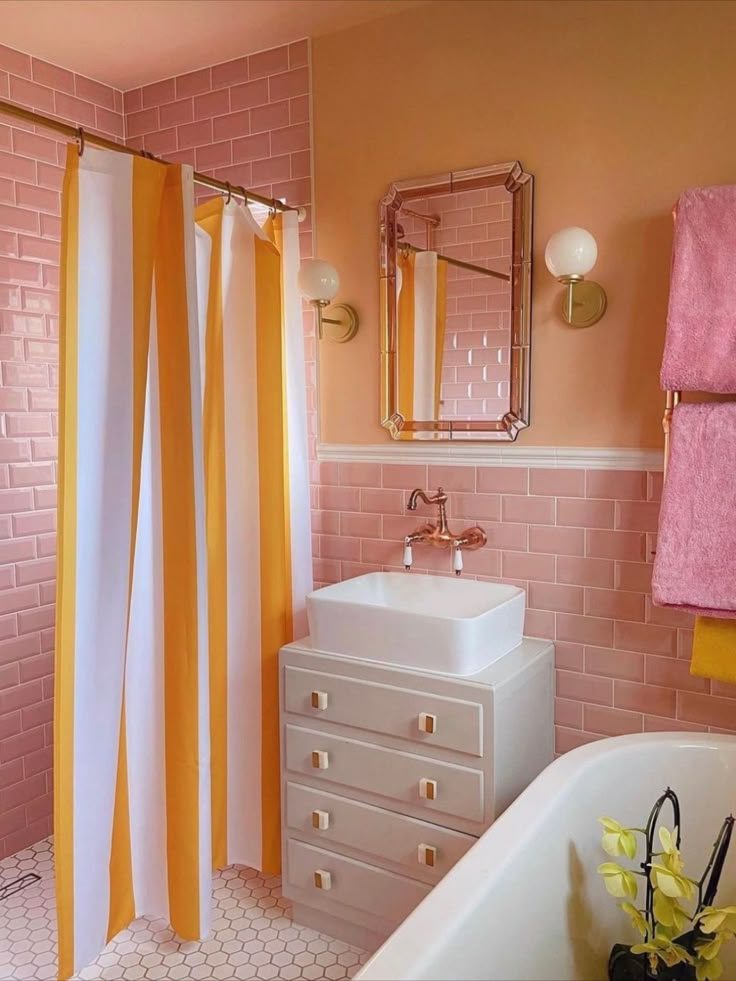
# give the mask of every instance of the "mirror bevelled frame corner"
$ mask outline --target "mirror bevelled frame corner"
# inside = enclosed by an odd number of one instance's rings
[[[518,160],[508,163],[393,182],[380,203],[380,280],[382,424],[396,440],[514,441],[521,430],[529,426],[530,416],[531,276],[532,272],[533,176],[525,172]],[[507,260],[509,272],[503,277],[486,265],[489,275],[509,280],[508,369],[508,406],[498,417],[463,417],[412,419],[400,412],[397,273],[401,255],[410,250],[417,254],[429,250],[409,244],[405,228],[413,219],[424,217],[411,206],[417,204],[425,210],[431,201],[483,190],[507,191],[510,208],[510,254]],[[477,267],[442,254],[440,246],[436,254],[454,266],[465,266],[461,273]],[[431,224],[440,225],[439,219],[431,215]]]

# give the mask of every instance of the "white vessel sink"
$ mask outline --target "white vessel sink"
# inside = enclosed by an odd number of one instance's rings
[[[475,673],[521,644],[525,606],[525,592],[516,586],[424,575],[380,572],[366,575],[314,591],[307,596],[307,605],[312,646],[316,650],[447,674],[466,675]]]

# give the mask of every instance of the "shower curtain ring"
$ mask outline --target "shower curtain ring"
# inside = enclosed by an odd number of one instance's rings
[[[80,125],[76,132],[76,139],[78,147],[78,153],[80,157],[83,156],[84,151],[85,147],[85,136],[84,129]]]
[[[242,198],[242,203],[245,208],[248,204],[248,196],[245,187],[241,185],[239,186],[235,186],[234,189]]]
[[[227,190],[227,197],[225,203],[226,205],[230,203],[232,198],[232,187],[229,181],[225,182]]]

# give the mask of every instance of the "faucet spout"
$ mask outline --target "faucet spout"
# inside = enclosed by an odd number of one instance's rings
[[[417,502],[420,498],[426,505],[441,505],[446,503],[448,497],[440,486],[437,495],[430,498],[422,488],[415,488],[411,493],[407,507],[408,510],[415,511],[417,507]]]
[[[412,491],[406,508],[411,511],[415,511],[417,507],[417,502],[420,497],[425,503],[429,504],[429,500],[423,489],[417,488]]]

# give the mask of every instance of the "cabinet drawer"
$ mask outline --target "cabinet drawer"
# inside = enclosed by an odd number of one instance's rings
[[[482,704],[336,675],[308,670],[287,665],[284,672],[284,703],[286,711],[311,717],[395,736],[431,746],[442,747],[480,757],[483,752]],[[424,732],[420,725],[432,730]]]
[[[285,748],[286,766],[292,773],[305,775],[382,796],[406,805],[425,808],[429,812],[446,813],[481,823],[484,817],[483,772],[471,768],[398,751],[294,725],[286,725],[285,730]]]
[[[288,828],[296,832],[316,835],[327,844],[331,841],[405,867],[407,875],[431,882],[437,882],[476,841],[473,837],[393,812],[317,789],[290,782],[286,786],[286,820]]]
[[[287,878],[290,885],[341,905],[347,905],[397,923],[403,920],[431,890],[430,886],[343,856],[290,839],[287,844],[288,870]],[[321,877],[322,884],[330,888],[319,888],[314,873],[327,873],[329,878]]]

